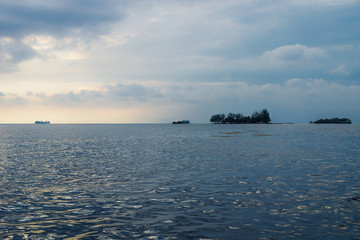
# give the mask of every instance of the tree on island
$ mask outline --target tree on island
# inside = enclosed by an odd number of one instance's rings
[[[271,121],[270,115],[267,109],[264,109],[259,112],[255,112],[253,113],[251,119],[253,124],[254,123],[270,123]]]
[[[220,114],[216,114],[212,116],[211,115],[210,121],[211,123],[220,124],[241,124],[260,123],[267,124],[271,122],[270,114],[269,113],[267,109],[264,109],[259,112],[254,112],[251,116],[245,116],[239,113],[237,114],[233,113],[229,113],[226,117],[224,113]]]
[[[225,114],[216,114],[212,116],[211,115],[210,122],[215,123],[219,123],[217,124],[221,123],[224,123],[225,121]]]

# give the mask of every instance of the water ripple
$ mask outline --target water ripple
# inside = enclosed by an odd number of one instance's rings
[[[360,239],[359,215],[360,211],[360,171],[359,156],[360,126],[267,125],[238,126],[230,125],[195,125],[175,127],[171,125],[54,125],[46,126],[18,125],[0,126],[0,238],[7,239],[193,239]]]

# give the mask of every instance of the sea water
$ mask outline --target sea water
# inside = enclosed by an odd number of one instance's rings
[[[360,239],[360,125],[317,125],[313,124],[227,125],[196,124],[178,125],[164,124],[104,125],[0,125],[0,239],[236,239]]]

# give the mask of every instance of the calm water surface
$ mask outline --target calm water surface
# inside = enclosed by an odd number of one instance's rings
[[[217,125],[201,124],[179,125],[0,125],[0,239],[225,239],[360,239],[360,125]]]

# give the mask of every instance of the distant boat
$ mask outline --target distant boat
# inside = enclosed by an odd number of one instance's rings
[[[35,121],[35,124],[50,124],[50,121]]]
[[[190,124],[190,121],[188,120],[184,120],[180,121],[173,121],[172,124]]]

